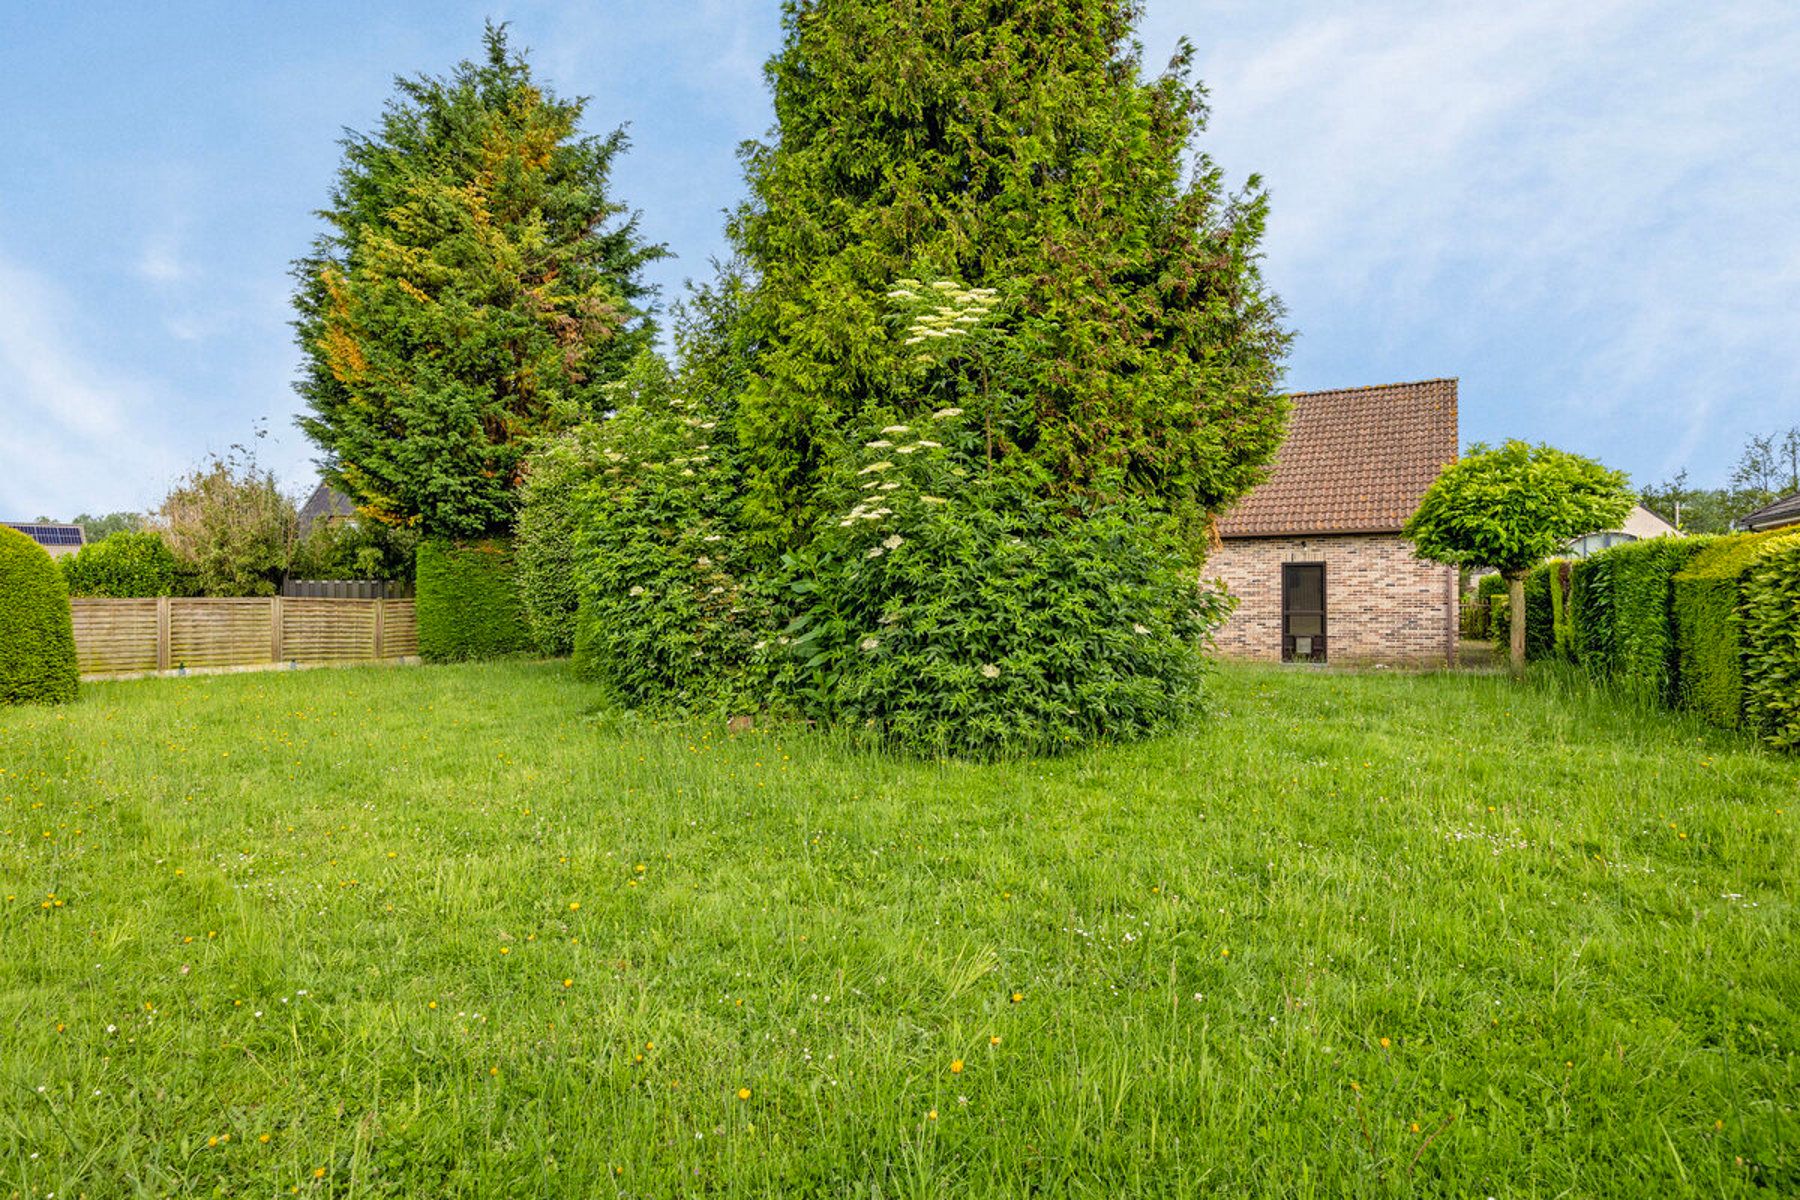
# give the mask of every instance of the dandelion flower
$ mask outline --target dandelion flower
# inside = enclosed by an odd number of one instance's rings
[[[927,1119],[935,1122],[938,1118],[938,1112],[936,1109],[928,1110]]]
[[[1016,1004],[1022,1003],[1023,997],[1022,992],[1014,991],[1010,996],[1011,1003]]]
[[[950,1069],[953,1074],[961,1074],[964,1068],[964,1060],[957,1059],[952,1062]]]
[[[1391,1045],[1390,1039],[1386,1037],[1379,1038],[1379,1044],[1382,1049],[1388,1049]]]
[[[743,1087],[738,1090],[737,1096],[740,1101],[748,1101],[752,1095],[751,1090],[747,1087]]]
[[[1001,1036],[997,1035],[992,1035],[990,1038],[990,1046],[998,1046],[1001,1044],[1002,1040]]]
[[[580,903],[577,901],[571,901],[568,906],[570,911],[578,911],[580,908]]]

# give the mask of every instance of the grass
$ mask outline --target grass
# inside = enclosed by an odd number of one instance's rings
[[[1050,761],[986,767],[893,762],[817,734],[653,725],[603,710],[561,664],[246,675],[86,686],[77,706],[0,714],[0,1196],[1026,1195],[1790,1195],[1800,1191],[1800,961],[1794,935],[1800,868],[1800,765],[1663,714],[1617,707],[1572,679],[1226,670],[1212,719],[1181,736]]]

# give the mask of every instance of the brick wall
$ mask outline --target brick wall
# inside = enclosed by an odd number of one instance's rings
[[[1202,572],[1208,578],[1222,577],[1240,603],[1217,639],[1226,658],[1281,660],[1281,564],[1288,562],[1323,562],[1326,566],[1327,648],[1331,663],[1444,663],[1454,656],[1456,624],[1454,568],[1422,561],[1413,555],[1411,545],[1398,536],[1373,534],[1231,539],[1210,556]]]

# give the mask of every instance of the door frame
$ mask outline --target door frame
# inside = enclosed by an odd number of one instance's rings
[[[1295,561],[1281,563],[1279,623],[1281,661],[1323,663],[1329,662],[1329,572],[1325,561]],[[1289,610],[1289,572],[1296,568],[1316,568],[1319,574],[1320,594],[1319,624],[1321,632],[1316,636],[1317,649],[1314,654],[1302,659],[1295,659],[1293,636],[1288,633]],[[1306,613],[1312,610],[1298,610]]]

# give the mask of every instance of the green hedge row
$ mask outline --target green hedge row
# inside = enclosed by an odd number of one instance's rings
[[[67,588],[60,569],[45,550],[32,539],[17,531],[0,525],[0,704],[61,703],[74,700],[78,684],[78,671]]]
[[[1547,564],[1527,580],[1528,623],[1544,620],[1552,632],[1527,638],[1536,658],[1561,635],[1566,653],[1593,675],[1641,698],[1688,708],[1721,726],[1745,728],[1777,746],[1800,749],[1800,530],[1712,538],[1652,539],[1612,548],[1573,565]],[[1568,605],[1560,615],[1550,585],[1566,569]]]
[[[1743,708],[1746,726],[1773,745],[1790,750],[1800,749],[1800,535],[1789,531],[1790,537],[1768,543],[1754,561],[1744,581],[1740,614]]]
[[[1679,659],[1673,609],[1674,577],[1714,542],[1709,538],[1656,538],[1615,547],[1576,564],[1572,594],[1574,656],[1595,677],[1605,679],[1641,697],[1671,704],[1678,700]]]
[[[416,558],[416,609],[420,655],[428,661],[456,661],[494,658],[530,651],[534,645],[524,618],[510,542],[495,539],[455,543],[437,540],[421,543]]]
[[[1752,578],[1764,555],[1785,545],[1800,545],[1800,535],[1789,530],[1719,539],[1700,554],[1674,580],[1674,609],[1678,655],[1682,667],[1679,692],[1681,702],[1715,723],[1730,726],[1746,724],[1745,683],[1746,636],[1745,612],[1753,606],[1760,615],[1772,607],[1779,608],[1779,592],[1767,595]],[[1785,624],[1791,627],[1800,617],[1790,613]]]
[[[138,532],[120,530],[99,541],[83,546],[77,553],[62,559],[61,568],[71,595],[89,597],[134,598],[167,596],[173,594],[177,573],[177,561],[160,534],[148,531]]]

